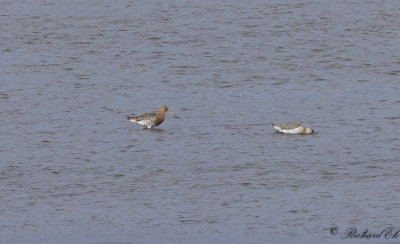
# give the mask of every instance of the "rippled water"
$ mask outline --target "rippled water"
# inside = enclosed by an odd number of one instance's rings
[[[83,243],[114,242],[149,243],[186,243],[345,242],[339,237],[350,227],[378,232],[389,226],[399,227],[400,189],[400,111],[400,46],[399,42],[400,6],[396,1],[235,1],[94,1],[41,1],[0,1],[0,116],[1,128],[0,157],[0,239],[7,242],[52,243]],[[180,120],[169,117],[158,129],[146,130],[127,121],[125,116],[158,110],[163,103],[180,116]],[[271,122],[301,121],[318,132],[312,136],[288,136],[275,133]],[[329,234],[332,227],[338,227],[339,235]]]

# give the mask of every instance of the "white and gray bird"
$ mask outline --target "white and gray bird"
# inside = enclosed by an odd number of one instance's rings
[[[273,123],[272,125],[278,132],[286,134],[299,134],[306,135],[313,134],[314,132],[313,128],[305,127],[302,123],[298,122],[288,122],[290,123],[277,124]]]

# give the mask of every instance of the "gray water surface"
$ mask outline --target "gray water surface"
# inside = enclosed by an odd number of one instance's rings
[[[400,4],[396,1],[260,1],[178,1],[52,1],[0,1],[0,241],[6,243],[88,243],[111,242],[146,243],[307,243],[346,242],[340,238],[348,227],[379,232],[391,226],[400,228],[400,131],[400,17]],[[176,119],[169,117],[156,129],[148,130],[127,121],[125,116],[158,110],[163,103],[182,118]],[[276,133],[270,123],[301,121],[318,132],[311,136],[289,136]],[[329,230],[338,227],[338,235],[332,235]]]

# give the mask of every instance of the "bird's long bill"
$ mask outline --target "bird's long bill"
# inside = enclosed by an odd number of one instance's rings
[[[175,118],[180,119],[180,117],[179,117],[172,112],[173,111],[168,110],[167,112]]]

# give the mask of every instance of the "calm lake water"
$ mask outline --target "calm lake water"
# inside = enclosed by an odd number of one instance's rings
[[[389,227],[400,228],[400,28],[400,4],[396,1],[313,1],[309,0],[191,1],[124,1],[70,0],[2,1],[0,5],[0,240],[5,243],[328,243],[363,242],[365,238],[344,238],[349,227],[378,234]],[[182,119],[175,119],[167,115],[165,122],[156,129],[148,130],[127,121],[125,116],[158,110],[163,103]],[[276,133],[270,123],[301,121],[318,132],[311,136],[289,136]],[[391,242],[382,236],[369,241]],[[400,236],[390,239],[400,243]]]

